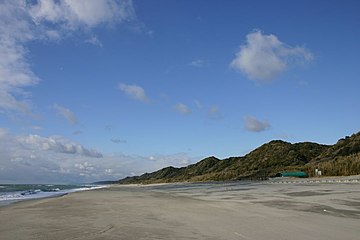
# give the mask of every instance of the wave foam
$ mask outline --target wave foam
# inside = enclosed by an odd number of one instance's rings
[[[17,201],[33,199],[52,197],[61,196],[70,193],[82,191],[86,191],[104,188],[107,186],[89,186],[87,187],[82,187],[71,189],[61,190],[60,188],[56,188],[44,191],[40,189],[32,189],[24,191],[8,192],[0,193],[0,202],[9,201]]]

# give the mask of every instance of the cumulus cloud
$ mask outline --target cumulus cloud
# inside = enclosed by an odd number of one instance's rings
[[[57,41],[63,37],[69,36],[73,31],[83,30],[88,33],[94,27],[105,24],[110,25],[130,20],[134,18],[134,12],[131,0],[40,0],[34,1],[12,0],[4,0],[0,2],[0,109],[0,113],[14,113],[31,114],[31,94],[25,91],[28,87],[34,86],[39,83],[39,79],[33,72],[27,59],[28,51],[26,44],[32,41]],[[89,40],[95,44],[100,44],[95,38]]]
[[[22,183],[26,182],[39,183],[67,183],[92,182],[104,180],[115,180],[134,175],[139,175],[146,172],[151,172],[171,165],[177,167],[183,166],[191,163],[194,159],[189,157],[186,153],[182,153],[170,155],[154,155],[153,157],[145,156],[120,154],[108,155],[103,155],[95,150],[89,149],[79,144],[60,136],[45,137],[37,135],[14,136],[5,129],[0,128],[0,182],[5,183]]]
[[[37,135],[14,136],[6,131],[1,130],[4,134],[0,134],[0,181],[5,182],[80,182],[88,179],[79,175],[87,172],[87,169],[77,169],[75,164],[84,164],[85,161],[95,166],[103,156],[95,150],[86,148],[80,144],[72,142],[69,140],[59,136],[44,137]],[[99,175],[104,170],[97,168],[92,171],[92,174]]]
[[[310,51],[303,47],[295,46],[297,47],[292,47],[282,42],[274,34],[267,35],[257,29],[246,36],[246,43],[240,46],[240,51],[237,53],[235,58],[230,65],[233,69],[238,70],[245,74],[249,78],[256,81],[266,81],[274,78],[286,70],[290,64],[301,62],[308,62],[313,59],[313,55]]]
[[[245,117],[244,118],[245,124],[245,128],[249,131],[255,132],[259,132],[264,131],[270,128],[270,124],[265,120],[259,120],[253,116],[247,116]]]
[[[179,103],[174,107],[176,111],[184,115],[187,115],[191,113],[191,112],[190,108],[186,105],[182,103]]]
[[[86,148],[79,144],[74,143],[64,138],[59,136],[43,137],[36,135],[31,134],[29,135],[16,138],[17,141],[30,149],[49,151],[52,151],[57,153],[76,154],[91,157],[101,158],[103,155],[95,150]]]
[[[59,114],[65,118],[68,122],[75,125],[76,123],[77,125],[77,120],[76,116],[73,112],[68,109],[57,104],[54,104],[53,107],[57,112]]]
[[[137,85],[131,85],[120,83],[118,86],[119,89],[128,96],[136,100],[144,102],[148,102],[149,100],[149,99],[146,94],[144,89],[141,87]]]

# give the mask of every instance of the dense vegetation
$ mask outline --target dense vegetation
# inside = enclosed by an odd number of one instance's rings
[[[322,172],[324,176],[336,176],[355,175],[360,174],[360,132],[341,139],[334,145],[324,145],[308,142],[293,144],[279,140],[275,140],[265,144],[246,155],[242,157],[232,157],[222,160],[212,157],[206,158],[195,164],[180,168],[168,167],[152,173],[146,173],[140,176],[128,177],[117,182],[120,183],[150,183],[171,182],[194,181],[219,181],[249,179],[266,179],[283,171],[306,171],[311,176],[313,176],[315,168],[319,168]]]

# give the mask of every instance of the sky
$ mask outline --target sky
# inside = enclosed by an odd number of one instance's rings
[[[340,138],[358,132],[360,128],[360,77],[360,2],[349,0],[290,1],[182,0],[0,0],[0,183],[68,183],[113,180],[157,170],[170,165],[179,167],[194,163],[209,155],[223,159],[232,156],[242,156],[270,140],[279,139],[293,143],[307,141],[333,145]]]

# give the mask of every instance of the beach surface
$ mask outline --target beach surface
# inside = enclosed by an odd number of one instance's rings
[[[330,183],[302,182],[283,182],[252,183],[174,184],[139,186],[113,186],[103,189],[68,194],[61,197],[21,202],[0,208],[0,236],[1,240],[26,239],[79,239],[122,239],[126,240],[153,239],[205,239],[209,240],[230,239],[278,240],[283,239],[350,240],[359,239],[360,231],[360,182],[334,182]]]

